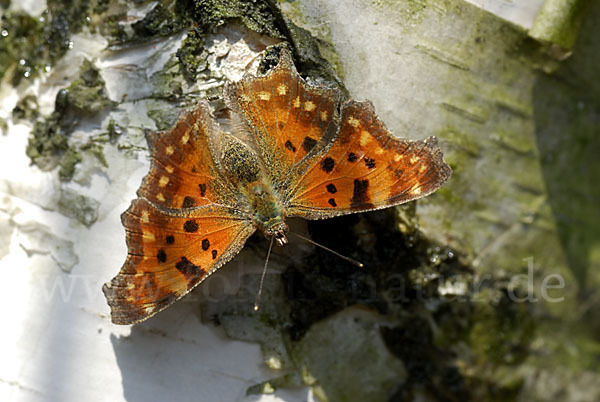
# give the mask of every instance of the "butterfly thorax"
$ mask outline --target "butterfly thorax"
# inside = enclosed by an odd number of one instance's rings
[[[273,188],[270,179],[265,173],[258,157],[248,146],[233,136],[225,135],[221,157],[221,162],[226,175],[237,188],[241,203],[247,205],[247,212],[258,228],[269,238],[273,237],[280,246],[288,243],[285,234],[287,227],[284,221],[284,209],[280,200]]]

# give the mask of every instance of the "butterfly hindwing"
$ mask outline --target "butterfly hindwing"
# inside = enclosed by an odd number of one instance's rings
[[[318,87],[309,85],[298,75],[289,52],[282,48],[278,65],[272,69],[264,76],[256,77],[248,73],[241,81],[227,84],[225,95],[228,106],[244,120],[257,145],[268,172],[274,181],[283,182],[289,178],[289,172],[312,151],[316,151],[325,144],[325,141],[335,133],[335,120],[340,98],[339,91],[322,86]]]
[[[288,215],[317,219],[392,206],[428,195],[439,188],[450,177],[451,169],[442,159],[442,153],[434,136],[422,141],[413,141],[395,138],[377,117],[370,102],[349,101],[344,104],[341,112],[339,133],[325,154],[302,175],[297,178],[287,197],[286,203]]]
[[[255,230],[254,226],[242,217],[236,217],[236,212],[224,207],[203,207],[184,210],[170,210],[160,209],[145,199],[136,199],[122,217],[127,236],[128,256],[119,274],[104,286],[103,290],[111,307],[112,321],[117,324],[131,324],[144,320],[162,310],[187,293],[215,270],[234,257],[242,248],[246,240]]]
[[[152,156],[151,168],[137,193],[139,197],[145,198],[157,205],[169,208],[187,208],[215,203],[234,206],[236,197],[229,183],[220,176],[216,158],[213,157],[216,153],[213,137],[217,135],[219,130],[217,124],[211,114],[207,101],[200,101],[197,109],[183,114],[172,130],[162,133],[148,133],[147,138]]]

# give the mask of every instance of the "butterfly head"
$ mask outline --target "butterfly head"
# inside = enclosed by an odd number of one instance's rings
[[[288,227],[282,219],[278,221],[274,219],[269,224],[265,226],[264,231],[267,238],[273,237],[276,243],[280,246],[282,246],[288,243],[288,240],[286,236],[286,232],[288,231]]]

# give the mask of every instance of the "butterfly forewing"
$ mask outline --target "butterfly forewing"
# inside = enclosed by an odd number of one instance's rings
[[[441,186],[450,176],[451,170],[444,162],[435,136],[423,141],[414,141],[398,139],[392,136],[375,114],[371,102],[361,102],[349,101],[342,108],[339,133],[326,153],[303,174],[298,177],[295,184],[290,190],[286,203],[288,215],[316,219],[392,206],[430,194]]]
[[[306,84],[296,71],[289,52],[282,50],[278,65],[263,77],[256,77],[248,74],[240,82],[228,84],[226,90],[226,98],[228,105],[244,119],[252,136],[257,144],[268,173],[276,182],[284,182],[288,180],[290,171],[309,153],[324,145],[324,140],[335,134],[336,113],[339,103],[339,92],[325,87],[314,87]]]
[[[218,132],[217,125],[210,113],[209,106],[205,101],[201,101],[197,109],[191,112],[187,112],[179,119],[174,128],[164,133],[148,133],[147,138],[152,154],[151,168],[138,191],[138,196],[145,198],[157,205],[169,208],[187,208],[215,203],[234,206],[236,196],[231,184],[224,180],[219,172],[216,159],[212,155],[217,153],[212,139]]]
[[[112,321],[118,324],[130,324],[144,320],[165,308],[187,293],[216,269],[231,259],[243,246],[245,241],[255,230],[255,226],[226,207],[204,207],[187,210],[187,212],[162,210],[143,199],[137,199],[121,217],[126,230],[128,253],[126,261],[119,274],[103,288],[112,312]]]

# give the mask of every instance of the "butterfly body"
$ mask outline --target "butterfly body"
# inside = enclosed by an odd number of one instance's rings
[[[163,133],[149,133],[147,137],[152,156],[151,167],[130,207],[121,217],[127,236],[128,256],[120,272],[102,288],[110,304],[113,323],[128,324],[142,321],[167,307],[188,292],[238,253],[248,237],[258,229],[281,245],[287,244],[285,218],[295,216],[310,219],[320,219],[389,207],[425,196],[437,190],[451,175],[434,136],[417,142],[395,138],[377,117],[370,102],[343,101],[339,91],[325,87],[308,85],[297,73],[289,53],[282,48],[279,64],[264,76],[245,75],[241,81],[227,85],[223,94],[232,115],[234,133],[225,133],[212,115],[208,103],[202,100],[196,109],[183,115],[173,129]]]
[[[281,197],[276,190],[262,163],[258,157],[247,144],[230,135],[226,135],[220,159],[227,176],[236,187],[238,192],[238,203],[243,206],[244,211],[258,229],[262,231],[268,237],[275,236],[278,244],[283,245],[287,243],[285,234],[287,227],[284,221],[284,208]]]

